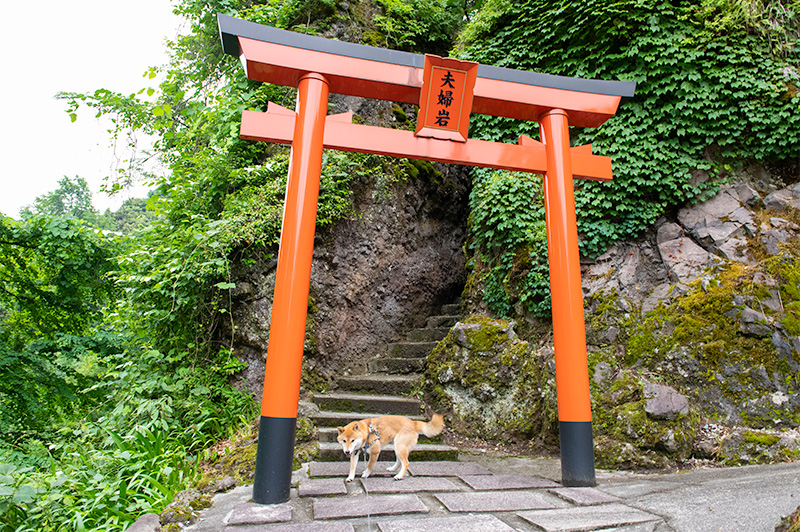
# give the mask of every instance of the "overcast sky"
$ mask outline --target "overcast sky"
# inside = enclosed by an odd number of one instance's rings
[[[102,179],[115,168],[115,154],[111,147],[106,125],[99,122],[85,107],[74,124],[65,112],[66,102],[53,99],[59,91],[89,92],[102,88],[129,94],[154,83],[142,77],[148,67],[162,65],[166,59],[165,38],[174,38],[181,26],[181,20],[172,13],[170,0],[138,0],[132,3],[115,0],[43,0],[34,4],[7,1],[3,8],[4,27],[0,34],[0,47],[3,51],[3,78],[0,84],[0,213],[16,217],[20,208],[31,204],[36,197],[55,189],[62,176],[85,178],[93,192],[99,192]],[[103,194],[95,194],[94,203],[98,209],[117,208],[124,196],[113,201]],[[133,195],[142,196],[146,192],[139,188]]]

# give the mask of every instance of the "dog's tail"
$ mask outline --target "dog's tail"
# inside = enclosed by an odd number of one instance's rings
[[[434,414],[429,422],[415,421],[416,430],[428,437],[433,437],[441,433],[444,426],[442,414]]]

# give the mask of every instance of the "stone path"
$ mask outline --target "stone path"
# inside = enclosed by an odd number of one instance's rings
[[[349,464],[345,462],[318,462],[309,464],[287,504],[262,506],[248,502],[235,502],[215,529],[227,532],[279,531],[290,532],[443,532],[566,531],[607,530],[654,532],[663,521],[660,516],[626,505],[622,499],[595,488],[566,488],[552,480],[533,475],[496,473],[475,462],[440,462],[412,462],[411,476],[399,482],[385,475],[386,461],[376,466],[377,476],[348,483],[344,481]],[[196,531],[213,530],[201,522],[189,528]]]

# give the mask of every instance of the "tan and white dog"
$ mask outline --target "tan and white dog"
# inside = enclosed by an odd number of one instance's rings
[[[381,446],[393,441],[396,458],[395,463],[386,469],[393,471],[400,468],[393,479],[398,480],[403,478],[409,467],[408,457],[410,452],[417,443],[419,432],[428,437],[433,437],[439,434],[444,426],[442,414],[434,414],[429,422],[415,421],[403,416],[391,415],[365,419],[352,422],[344,427],[337,427],[338,435],[337,439],[342,445],[345,455],[350,457],[350,470],[346,481],[353,481],[355,474],[359,451],[364,449],[369,456],[369,461],[365,470],[362,474],[362,478],[368,478],[372,472],[381,450]]]

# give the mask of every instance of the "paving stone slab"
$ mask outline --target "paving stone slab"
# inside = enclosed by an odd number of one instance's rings
[[[671,532],[673,528],[662,528],[663,522],[658,522],[648,522],[629,525],[624,525],[619,527],[607,528],[603,528],[601,532]]]
[[[312,479],[301,479],[298,488],[298,495],[302,497],[313,496],[336,495],[347,495],[347,490],[344,478],[316,478]]]
[[[327,523],[321,522],[307,524],[285,524],[273,525],[266,528],[262,525],[240,527],[240,526],[230,527],[225,527],[224,532],[262,532],[266,531],[287,532],[355,532],[353,527],[350,523],[336,522]]]
[[[602,491],[626,499],[648,495],[654,493],[662,493],[683,487],[683,484],[677,482],[663,481],[652,481],[647,480],[638,482],[626,482],[604,485],[599,488]]]
[[[561,486],[559,484],[550,480],[531,475],[509,474],[501,475],[458,475],[462,480],[475,490],[482,491],[490,490],[521,489],[554,488]]]
[[[607,505],[576,507],[559,509],[517,512],[518,516],[548,532],[566,532],[595,530],[660,520],[660,517],[622,504],[609,504]]]
[[[337,477],[346,478],[349,473],[349,469],[350,465],[349,461],[343,462],[311,462],[309,465],[309,477]],[[376,463],[372,476],[393,476],[397,472],[388,472],[387,468],[395,463],[393,461],[380,461]],[[359,460],[356,470],[356,475],[360,475],[364,470],[366,465],[363,460]]]
[[[315,519],[324,519],[345,518],[412,513],[427,513],[430,509],[415,495],[404,495],[384,495],[349,497],[339,497],[324,499],[313,499],[313,513]]]
[[[493,492],[447,493],[434,495],[450,512],[495,512],[558,508],[559,505],[542,493],[526,491],[499,491]]]
[[[227,525],[255,525],[290,521],[292,517],[292,507],[289,503],[270,505],[265,505],[247,502],[249,503],[238,503],[231,512],[227,519]]]
[[[431,491],[459,491],[459,487],[454,484],[448,479],[440,477],[406,477],[400,480],[395,480],[392,478],[369,478],[360,480],[368,493],[411,493]]]
[[[615,502],[621,502],[621,499],[613,495],[608,494],[591,487],[567,487],[565,488],[550,489],[549,491],[562,498],[577,505],[583,506],[605,504]]]
[[[472,475],[489,475],[492,473],[488,469],[474,462],[433,461],[426,462],[412,462],[408,470],[416,476],[449,476]]]
[[[473,516],[458,516],[442,518],[407,519],[396,519],[391,521],[378,523],[381,532],[489,532],[512,532],[516,530],[492,515],[475,515]]]

